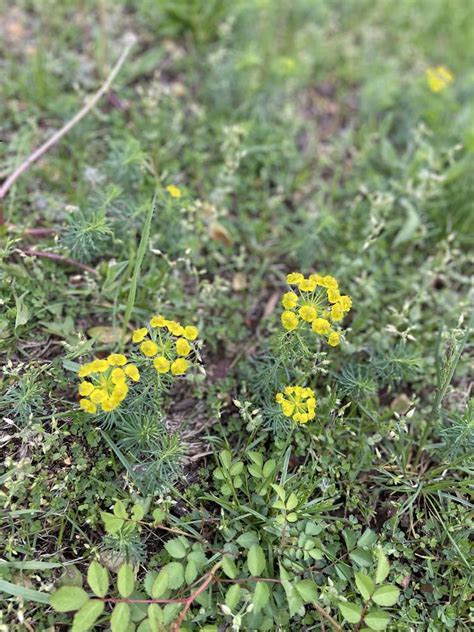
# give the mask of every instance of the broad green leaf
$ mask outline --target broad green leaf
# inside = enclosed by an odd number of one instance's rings
[[[309,550],[309,555],[315,560],[320,560],[324,558],[324,553],[319,549],[316,548]]]
[[[352,550],[355,546],[357,541],[357,536],[354,532],[350,530],[344,529],[342,532],[344,539],[346,543],[346,546],[348,550]]]
[[[247,451],[247,456],[258,466],[261,468],[263,463],[263,457],[262,453],[254,451],[249,451],[248,453]]]
[[[298,504],[298,499],[295,493],[293,491],[288,498],[288,499],[286,503],[286,509],[289,511],[293,511],[291,510],[295,509]]]
[[[375,630],[377,631],[381,630],[385,630],[390,620],[390,616],[383,610],[376,608],[370,610],[368,614],[365,616],[364,620],[366,624],[371,630]]]
[[[357,588],[360,594],[361,594],[365,601],[369,600],[375,588],[374,582],[369,576],[364,573],[359,572],[355,572],[355,580]]]
[[[118,572],[117,579],[117,588],[120,595],[125,598],[129,597],[132,592],[133,592],[135,584],[135,580],[133,571],[132,567],[128,564],[123,564],[120,568]]]
[[[266,478],[270,476],[275,470],[276,466],[276,461],[273,459],[271,459],[267,461],[263,467],[263,476]]]
[[[258,465],[254,464],[250,464],[247,469],[250,474],[255,478],[260,478],[262,477],[262,473],[261,469]]]
[[[362,607],[360,605],[348,602],[339,602],[338,606],[340,610],[343,617],[350,623],[354,624],[359,622],[361,618],[362,611]]]
[[[167,568],[161,569],[152,585],[151,591],[151,595],[153,599],[158,599],[165,593],[168,588],[169,584],[169,574]]]
[[[158,523],[159,524],[163,523],[167,516],[166,512],[159,508],[157,508],[153,510],[152,514],[154,521]]]
[[[168,587],[173,590],[179,588],[184,582],[184,570],[183,565],[179,562],[171,562],[163,567],[168,573]]]
[[[101,512],[101,517],[104,524],[105,530],[110,534],[115,534],[120,530],[124,523],[123,519],[119,518],[112,514],[107,512]]]
[[[255,587],[254,594],[253,598],[254,612],[257,613],[265,607],[269,600],[270,596],[270,591],[267,583],[259,581]]]
[[[272,506],[274,509],[285,510],[286,508],[285,503],[279,499],[275,501]]]
[[[280,499],[280,500],[285,501],[286,499],[286,493],[284,489],[281,485],[277,484],[272,484],[271,486],[277,494]]]
[[[377,537],[375,533],[375,532],[368,528],[367,528],[357,541],[357,545],[360,547],[364,547],[371,546],[376,543]]]
[[[396,587],[389,584],[385,584],[376,589],[372,596],[373,601],[379,605],[389,607],[395,605],[397,602],[400,594],[400,590]]]
[[[357,548],[350,553],[349,557],[360,566],[366,567],[371,566],[372,562],[372,556],[370,552],[365,550],[361,548]]]
[[[225,474],[221,468],[216,468],[216,470],[214,470],[213,475],[217,480],[225,480]]]
[[[230,471],[229,471],[231,476],[237,476],[241,474],[243,470],[244,466],[244,462],[238,461],[231,466]]]
[[[258,538],[254,532],[249,531],[241,534],[237,539],[237,543],[243,547],[248,549],[253,545],[259,542]]]
[[[95,560],[94,560],[89,567],[87,577],[88,584],[95,595],[103,598],[107,593],[109,586],[109,575],[107,569],[105,568]]]
[[[163,620],[163,615],[161,607],[157,604],[152,604],[148,607],[147,612],[150,624],[152,630],[159,630],[162,624]]]
[[[375,579],[375,583],[378,584],[382,583],[388,575],[390,571],[390,565],[386,555],[382,549],[378,548],[376,551],[376,555],[378,559],[376,572]]]
[[[104,602],[97,600],[88,600],[75,615],[72,624],[71,632],[86,632],[91,629],[103,611],[105,606]]]
[[[147,571],[143,582],[143,586],[147,594],[151,597],[152,597],[152,588],[158,574],[156,571]]]
[[[174,539],[170,540],[165,544],[165,548],[171,557],[178,559],[183,559],[186,555],[187,548],[183,541],[179,537]]]
[[[295,585],[295,588],[303,600],[304,603],[314,603],[318,598],[318,592],[316,584],[313,580],[308,579],[297,582]]]
[[[125,520],[129,519],[128,518],[128,514],[122,501],[118,500],[114,503],[113,513],[116,517]]]
[[[163,625],[165,630],[168,630],[172,622],[174,622],[178,614],[182,607],[182,604],[167,604],[163,609]]]
[[[235,579],[238,574],[238,570],[236,565],[233,559],[229,556],[224,556],[222,560],[222,569],[225,574],[231,579]]]
[[[16,330],[19,327],[27,323],[29,319],[29,312],[28,305],[25,303],[24,298],[29,292],[24,292],[21,296],[17,297],[14,293],[14,297],[16,309],[16,316],[14,329]]]
[[[132,508],[132,512],[131,510],[133,520],[137,521],[141,521],[143,518],[145,514],[144,508],[139,504],[135,504]]]
[[[288,522],[293,523],[297,521],[298,517],[296,513],[294,512],[292,512],[287,514],[286,519]]]
[[[235,609],[240,599],[241,592],[241,588],[239,584],[234,584],[229,587],[226,593],[225,598],[225,603],[231,610]]]
[[[227,450],[222,450],[220,453],[220,458],[223,465],[225,469],[229,469],[231,464],[232,457],[230,452]]]
[[[154,628],[151,622],[149,618],[147,618],[142,621],[136,630],[136,632],[155,632],[161,629],[155,626]]]
[[[291,583],[287,580],[282,580],[282,584],[285,591],[289,609],[289,613],[291,617],[298,613],[303,606],[303,601],[299,593]]]
[[[51,595],[50,602],[51,607],[58,612],[67,612],[80,609],[89,599],[88,595],[82,588],[75,586],[63,586]]]
[[[263,550],[259,544],[253,544],[248,551],[247,562],[250,573],[254,576],[257,576],[261,574],[265,568],[266,564],[265,556]]]
[[[185,571],[185,580],[188,585],[192,583],[196,578],[198,574],[198,568],[196,562],[192,560],[189,560],[186,566]]]
[[[113,610],[110,621],[111,625],[111,632],[126,632],[130,621],[130,605],[124,602],[116,604]]]

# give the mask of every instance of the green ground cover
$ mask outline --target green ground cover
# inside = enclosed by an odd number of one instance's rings
[[[105,80],[133,33],[137,39],[107,95],[82,121],[12,185],[1,202],[0,283],[0,630],[110,629],[114,632],[183,630],[468,630],[472,624],[472,477],[474,430],[472,395],[472,237],[474,233],[474,4],[469,0],[121,0],[20,0],[14,4],[0,0],[0,182],[72,116]],[[294,407],[285,387],[297,385],[313,403]],[[308,286],[287,285],[287,275],[298,272],[311,279]]]

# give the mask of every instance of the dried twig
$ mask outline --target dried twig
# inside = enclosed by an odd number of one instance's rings
[[[18,178],[35,162],[52,147],[91,111],[104,94],[108,91],[111,85],[124,63],[128,55],[136,40],[135,35],[129,34],[125,47],[117,62],[106,80],[101,87],[87,102],[81,110],[60,129],[53,134],[46,142],[29,155],[27,159],[19,165],[5,181],[0,188],[0,201],[4,198],[9,190]],[[0,224],[4,224],[3,219],[0,214]]]
[[[91,267],[69,258],[55,253],[48,252],[38,251],[34,249],[26,248],[28,249],[16,249],[23,254],[36,257],[45,258],[65,264],[70,266],[79,268],[92,274],[97,275],[97,271]]]

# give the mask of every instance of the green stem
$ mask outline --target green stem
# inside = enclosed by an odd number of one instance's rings
[[[137,287],[140,274],[141,268],[148,244],[149,240],[151,224],[156,204],[157,197],[156,193],[145,218],[145,219],[141,238],[136,257],[131,283],[128,299],[124,316],[122,334],[120,346],[122,351],[124,347],[126,335],[133,308],[135,303]]]

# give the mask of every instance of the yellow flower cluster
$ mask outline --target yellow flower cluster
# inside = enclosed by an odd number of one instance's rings
[[[442,91],[450,85],[454,79],[453,75],[446,67],[441,65],[433,68],[428,68],[426,71],[426,77],[429,87],[432,92],[437,93]]]
[[[334,329],[334,324],[342,321],[345,315],[352,308],[352,300],[350,296],[340,294],[338,283],[336,279],[330,275],[324,276],[312,273],[307,279],[300,273],[287,274],[287,281],[289,285],[294,287],[294,291],[285,292],[281,300],[284,310],[281,316],[282,325],[288,331],[293,331],[301,324],[308,323],[315,334],[325,336],[330,346],[337,346],[340,342],[340,333]]]
[[[144,327],[134,331],[132,337],[133,342],[140,345],[140,350],[146,357],[153,358],[153,364],[158,374],[165,374],[170,372],[174,375],[183,375],[189,367],[188,357],[194,349],[191,343],[198,337],[198,329],[192,325],[184,326],[175,321],[165,319],[161,314],[151,317],[150,323],[151,329]]]
[[[296,423],[304,424],[314,419],[316,414],[316,397],[312,389],[299,386],[287,386],[283,392],[276,393],[276,401],[280,406],[284,415],[292,418]]]
[[[133,364],[129,363],[125,355],[113,353],[105,359],[96,359],[82,366],[79,371],[79,378],[86,378],[79,384],[79,393],[81,397],[79,404],[82,409],[90,414],[94,414],[101,409],[105,412],[110,412],[117,408],[127,395],[128,391],[128,381],[138,382],[140,378],[139,369]]]

